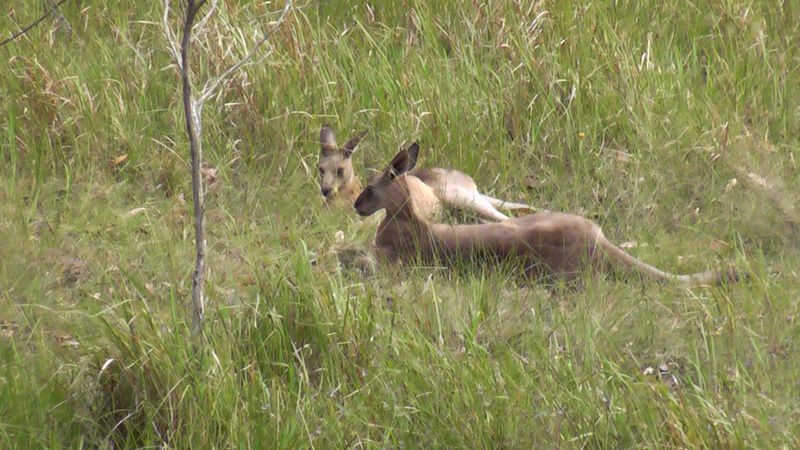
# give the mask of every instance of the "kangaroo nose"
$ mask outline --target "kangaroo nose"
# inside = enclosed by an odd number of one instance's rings
[[[331,193],[331,188],[327,187],[322,187],[321,190],[322,195],[327,198]]]

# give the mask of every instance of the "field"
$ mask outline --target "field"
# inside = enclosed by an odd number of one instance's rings
[[[203,346],[191,338],[191,274],[194,254],[188,144],[184,127],[180,84],[161,25],[161,2],[72,1],[23,37],[0,48],[0,441],[1,448],[750,448],[800,448],[800,245],[800,4],[788,1],[450,1],[298,2],[262,52],[228,82],[203,110],[203,133],[207,164],[208,312]],[[598,221],[611,239],[659,268],[684,273],[730,264],[751,274],[742,284],[688,288],[627,276],[586,273],[578,287],[522,279],[510,268],[386,267],[367,277],[339,265],[342,248],[367,245],[375,230],[348,209],[325,210],[315,178],[319,128],[331,123],[342,142],[354,131],[370,129],[353,160],[361,177],[384,166],[403,143],[420,141],[422,165],[461,168],[491,195],[554,210],[577,212]],[[193,50],[197,86],[238,59],[276,16],[281,4],[228,1],[209,19]],[[0,7],[0,39],[42,15],[44,2],[10,1]],[[176,1],[170,23],[179,31],[180,9]]]

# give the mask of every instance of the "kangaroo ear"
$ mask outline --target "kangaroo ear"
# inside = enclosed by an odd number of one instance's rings
[[[326,124],[321,128],[320,133],[321,154],[324,156],[328,156],[336,152],[338,148],[335,141],[335,136],[333,131],[330,126]]]
[[[368,130],[364,130],[351,137],[343,147],[343,152],[345,157],[349,158],[355,150],[357,146],[366,134],[367,134]]]
[[[394,157],[387,170],[390,180],[409,171],[415,167],[419,150],[419,146],[415,141],[408,149],[402,150]]]
[[[417,142],[415,140],[409,147],[406,151],[409,153],[410,159],[410,165],[407,170],[412,170],[416,165],[419,152],[420,148]]]

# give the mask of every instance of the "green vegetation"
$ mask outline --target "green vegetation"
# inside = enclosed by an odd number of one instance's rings
[[[193,249],[187,148],[178,80],[162,33],[160,2],[69,2],[61,7],[65,20],[49,19],[0,53],[0,447],[180,448],[505,447],[513,448],[800,447],[798,227],[789,223],[800,191],[800,11],[796,2],[460,1],[409,0],[401,2],[301,2],[271,41],[274,50],[228,83],[203,111],[206,160],[217,172],[206,199],[209,254],[207,349],[198,352],[190,342],[189,313]],[[370,133],[357,153],[357,171],[382,167],[403,141],[420,140],[424,164],[451,166],[472,174],[482,189],[495,196],[594,217],[615,242],[637,241],[631,253],[664,269],[687,273],[730,261],[754,275],[741,285],[691,289],[587,273],[579,290],[521,280],[508,270],[385,269],[370,279],[337,267],[337,250],[366,243],[372,232],[353,214],[322,209],[315,178],[318,128],[328,121],[342,135],[368,126]],[[194,62],[198,81],[234,62],[280,5],[229,1],[198,40]],[[17,1],[3,7],[0,30],[3,37],[41,14],[41,2]],[[771,186],[763,190],[745,178],[751,171]]]

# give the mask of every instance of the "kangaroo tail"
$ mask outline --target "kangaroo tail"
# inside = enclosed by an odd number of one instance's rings
[[[504,201],[484,194],[480,195],[495,208],[500,208],[509,210],[513,211],[522,210],[520,211],[536,212],[537,208],[524,204]],[[543,209],[538,211],[544,211]]]
[[[661,280],[674,281],[687,286],[693,286],[707,284],[720,284],[724,282],[734,282],[738,281],[742,278],[742,274],[734,270],[711,270],[688,274],[675,274],[661,270],[638,259],[629,254],[622,249],[611,242],[601,234],[598,238],[597,242],[604,251],[615,261],[627,267],[654,278]]]

